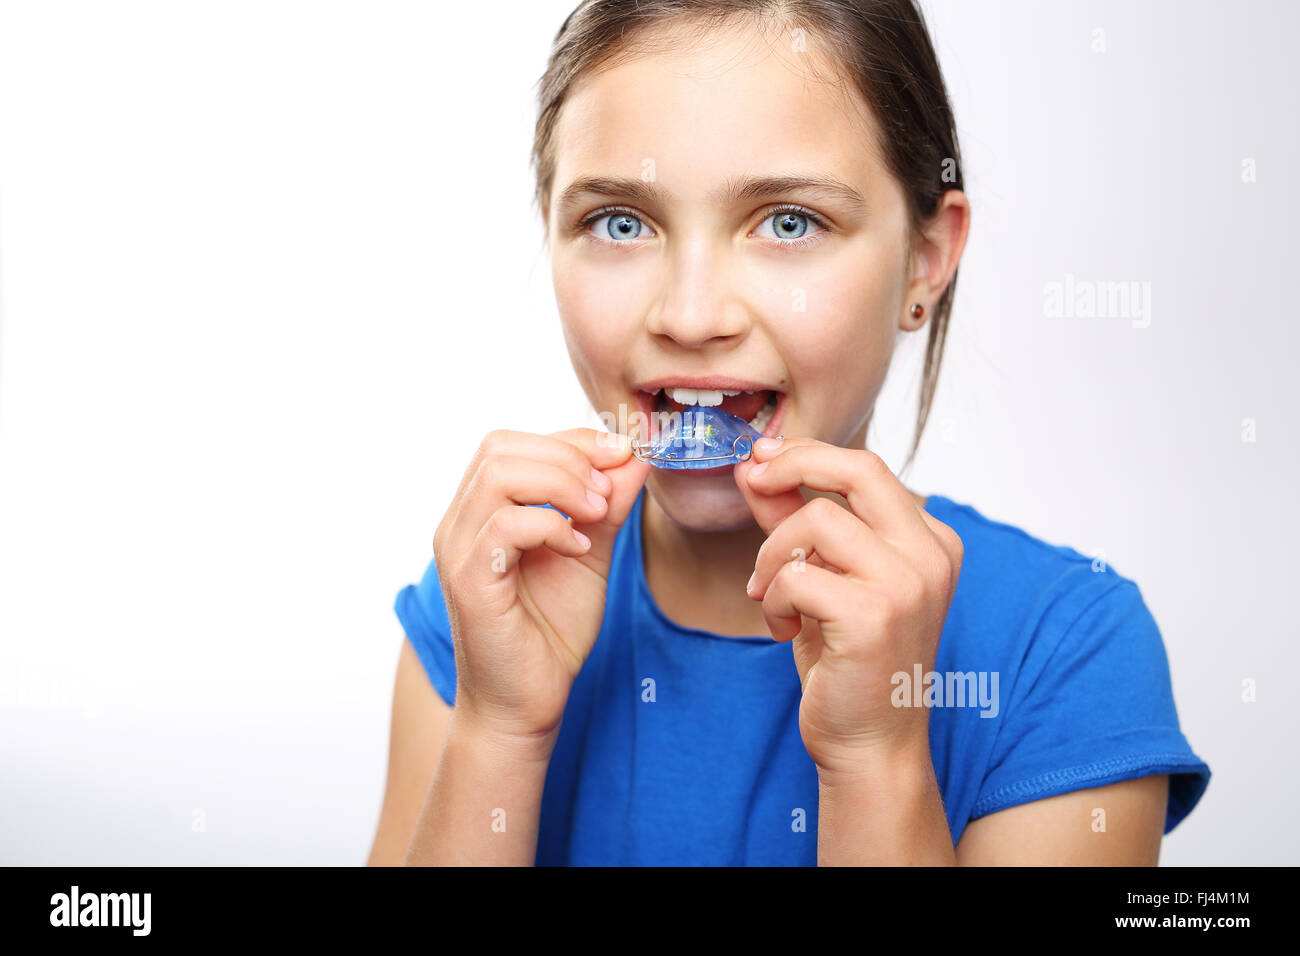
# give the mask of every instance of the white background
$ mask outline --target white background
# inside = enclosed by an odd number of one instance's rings
[[[393,673],[402,636],[391,607],[398,588],[421,577],[435,526],[475,444],[493,426],[547,432],[588,421],[561,339],[528,162],[536,81],[571,0],[518,0],[506,16],[493,5],[371,2],[40,2],[0,2],[0,862],[24,864],[358,864],[366,859],[382,796]],[[1297,862],[1294,576],[1296,570],[1295,213],[1298,7],[1290,3],[929,2],[932,27],[958,116],[974,218],[933,425],[907,482],[1105,560],[1138,583],[1165,636],[1183,731],[1215,775],[1199,807],[1164,843],[1165,864]],[[1045,318],[1044,286],[1069,274],[1081,280],[1151,282],[1151,327],[1120,319]],[[910,434],[917,366],[914,352],[893,369],[870,442],[899,466]],[[1258,702],[1241,702],[1245,678],[1257,681]],[[1257,182],[1241,181],[1245,158],[1256,161]],[[1241,441],[1244,418],[1255,420],[1256,442]]]

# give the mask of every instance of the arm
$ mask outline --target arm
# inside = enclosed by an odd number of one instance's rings
[[[749,594],[763,603],[764,615],[775,640],[790,640],[803,691],[799,714],[800,733],[819,774],[818,860],[823,864],[908,863],[936,865],[1051,862],[1139,863],[1156,861],[1167,808],[1167,777],[1110,785],[1022,804],[983,817],[964,834],[960,853],[953,849],[929,750],[927,709],[902,705],[894,692],[898,675],[931,670],[961,565],[963,546],[957,534],[921,509],[878,457],[864,450],[844,449],[809,439],[756,440],[751,461],[735,466],[736,480],[768,538],[759,552]],[[1135,589],[1110,588],[1088,606],[1093,616],[1075,621],[1083,640],[1045,645],[1057,671],[1114,682],[1112,655],[1094,653],[1099,644],[1118,654],[1136,679],[1114,689],[1114,697],[1140,709],[1156,680],[1168,681],[1160,641]],[[1128,710],[1117,732],[1137,726],[1158,729],[1176,726],[1157,700],[1139,715]],[[1094,808],[1106,811],[1106,831],[1092,830]],[[825,497],[803,498],[803,488],[843,497],[845,505]],[[1176,746],[1167,730],[1160,747]],[[1147,755],[1167,762],[1167,753]],[[1024,707],[1027,721],[1037,712]]]
[[[768,538],[760,549],[747,593],[761,604],[774,640],[790,640],[802,688],[798,720],[801,738],[817,768],[819,784],[818,865],[909,864],[953,865],[956,860],[929,749],[927,708],[903,706],[896,691],[898,675],[931,670],[961,565],[963,546],[958,534],[926,513],[876,454],[798,438],[781,443],[767,439],[755,441],[751,461],[735,466],[736,480]],[[843,502],[822,495],[804,501],[803,488],[843,497]]]
[[[1163,773],[1066,793],[995,812],[968,824],[956,849],[958,864],[979,866],[1020,865],[1123,866],[1157,866],[1166,815],[1169,777]]]
[[[1168,799],[1168,775],[1153,775],[1045,798],[992,813],[967,825],[954,852],[935,776],[928,762],[900,760],[859,776],[821,777],[818,835],[818,865],[1097,866],[1153,866],[1157,864]]]
[[[875,767],[865,766],[861,773],[819,773],[818,865],[926,865],[949,866],[957,863],[939,789],[928,750],[914,760],[904,755],[892,760],[881,759]]]
[[[535,861],[544,781],[574,678],[600,632],[613,545],[650,467],[634,458],[626,436],[576,429],[547,436],[497,430],[483,440],[433,538],[434,557],[422,582],[422,609],[403,621],[422,652],[404,645],[395,696],[389,791],[371,859],[415,865],[530,865]],[[448,686],[454,677],[454,708],[439,700],[421,660],[426,647]]]
[[[453,713],[446,743],[426,795],[405,860],[406,865],[470,865],[531,866],[535,862],[542,793],[554,737],[541,741],[507,738],[480,726],[466,715]]]
[[[404,640],[395,685],[387,787],[380,819],[368,865],[470,864],[531,865],[534,860],[542,789],[550,751],[549,743],[512,741],[484,731],[441,699],[431,684],[409,642]]]
[[[445,743],[453,711],[436,692],[409,641],[403,638],[395,679],[386,788],[377,829],[367,866],[391,866],[403,863],[426,794]]]

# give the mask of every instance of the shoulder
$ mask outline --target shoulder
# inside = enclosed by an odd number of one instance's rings
[[[934,517],[949,525],[962,537],[967,553],[980,560],[1012,558],[1041,573],[1064,573],[1086,565],[1091,569],[1095,559],[1067,545],[1052,543],[1015,524],[989,517],[971,504],[959,502],[942,495],[930,495],[925,509]]]
[[[1113,670],[1125,670],[1128,679],[1144,687],[1168,686],[1168,665],[1161,633],[1136,581],[1118,571],[1103,557],[1086,555],[1069,546],[1050,542],[1016,525],[988,517],[973,506],[932,495],[926,510],[957,532],[964,544],[963,564],[939,650],[962,660],[974,660],[1015,680],[1021,690],[1038,684],[1065,683],[1076,689],[1085,681],[1094,699],[1108,696],[1107,687],[1121,694],[1120,682],[1107,684]]]
[[[1162,634],[1137,583],[1098,557],[1089,557],[1068,546],[1050,543],[1012,524],[988,518],[973,507],[941,497],[926,506],[932,515],[950,525],[964,540],[964,557],[958,584],[940,642],[939,658],[948,668],[987,670],[1001,677],[1002,745],[1014,744],[1018,732],[1031,737],[1047,726],[1081,736],[1097,736],[1113,720],[1115,733],[1154,727],[1177,728],[1169,664]]]
[[[961,573],[940,643],[937,671],[989,671],[994,699],[986,737],[961,737],[963,748],[983,754],[983,776],[970,810],[972,818],[1042,797],[1156,773],[1172,775],[1166,832],[1188,813],[1206,788],[1210,772],[1181,732],[1163,637],[1138,585],[1101,558],[1046,541],[1012,524],[990,519],[971,506],[933,495],[926,510],[960,534],[965,548]],[[945,725],[953,735],[980,723],[979,719]]]
[[[422,633],[449,633],[449,622],[435,559],[430,555],[419,582],[405,586],[398,593],[395,605],[395,611],[406,627],[408,634],[414,631]]]
[[[963,540],[963,562],[953,609],[963,613],[1010,620],[1065,623],[1082,614],[1096,601],[1130,601],[1139,594],[1136,582],[1116,570],[1102,555],[1085,555],[1071,546],[1051,542],[1007,521],[992,519],[970,504],[958,502],[941,495],[930,495],[926,511],[953,529]]]

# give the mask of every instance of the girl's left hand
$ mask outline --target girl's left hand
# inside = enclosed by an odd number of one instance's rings
[[[751,459],[734,467],[735,480],[768,538],[759,551],[748,594],[761,603],[774,640],[793,640],[793,652],[803,691],[799,715],[801,738],[821,773],[854,774],[887,759],[929,759],[928,708],[893,705],[894,675],[904,671],[912,681],[916,663],[924,674],[931,671],[961,566],[963,542],[953,530],[927,513],[878,456],[864,449],[847,449],[808,438],[756,441]],[[799,486],[843,496],[848,506],[822,496],[806,501]]]

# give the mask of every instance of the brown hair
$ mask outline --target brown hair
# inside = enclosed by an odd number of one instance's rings
[[[536,173],[536,201],[542,211],[548,208],[555,170],[553,135],[567,92],[578,78],[627,52],[644,28],[676,19],[697,24],[705,30],[733,16],[746,15],[799,27],[828,43],[834,59],[866,101],[882,130],[885,162],[906,193],[913,236],[930,217],[947,189],[964,189],[955,123],[939,65],[921,12],[914,0],[583,0],[566,19],[555,38],[546,71],[539,82],[539,107],[532,157]],[[912,462],[930,411],[942,357],[956,280],[956,272],[933,309],[926,348],[915,433],[906,466]]]

